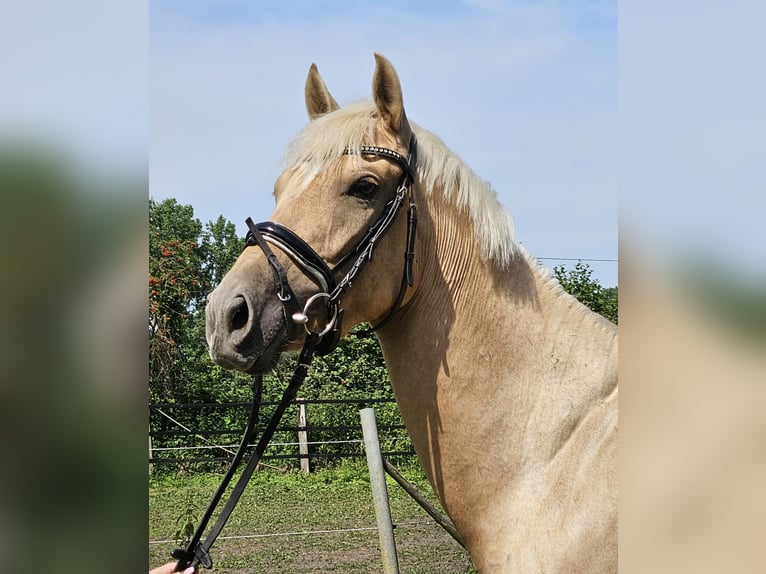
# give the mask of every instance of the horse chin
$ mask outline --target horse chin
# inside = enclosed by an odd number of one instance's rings
[[[262,375],[272,370],[276,365],[282,353],[282,350],[270,356],[262,356],[255,361],[251,366],[242,371],[251,375]]]
[[[287,328],[283,321],[279,324],[275,325],[268,331],[269,335],[261,339],[260,332],[253,332],[238,346],[211,344],[210,355],[212,361],[227,370],[236,370],[254,375],[262,374],[274,368],[281,355],[288,348]]]
[[[252,375],[258,375],[263,374],[273,369],[276,365],[283,352],[287,349],[289,341],[287,340],[286,327],[283,325],[271,339],[268,343],[265,343],[260,354],[250,356],[252,362],[240,370]]]

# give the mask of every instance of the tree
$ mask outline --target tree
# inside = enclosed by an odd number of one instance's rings
[[[200,274],[202,259],[198,247],[198,240],[202,227],[200,222],[194,218],[192,206],[179,205],[173,198],[157,203],[150,198],[149,205],[149,342],[150,389],[154,398],[166,400],[183,392],[184,371],[183,350],[189,341],[194,316],[201,294]]]
[[[237,235],[235,225],[220,215],[215,221],[207,223],[201,237],[201,248],[204,258],[203,270],[207,284],[211,289],[221,281],[223,277],[236,260],[244,247],[244,240]]]
[[[151,399],[160,401],[183,400],[207,400],[219,393],[231,398],[231,386],[237,387],[242,377],[226,371],[212,364],[207,355],[205,340],[204,311],[207,295],[231,265],[241,250],[243,242],[236,235],[235,226],[221,216],[214,222],[209,222],[205,227],[195,218],[192,206],[178,204],[174,198],[157,202],[150,198],[149,205],[150,237],[149,246],[149,323],[150,345],[149,354]]]
[[[579,260],[573,269],[568,270],[563,266],[554,266],[554,273],[565,291],[595,312],[600,314],[616,324],[618,320],[618,287],[605,288],[591,278],[592,270],[586,263]]]

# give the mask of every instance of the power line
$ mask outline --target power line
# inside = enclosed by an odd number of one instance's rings
[[[609,259],[587,258],[566,258],[544,257],[535,257],[535,259],[542,260],[565,261],[572,261],[595,262],[618,262],[618,259]]]

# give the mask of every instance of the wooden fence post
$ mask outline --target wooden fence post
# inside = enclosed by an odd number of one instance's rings
[[[307,423],[305,399],[297,397],[296,402],[298,406],[298,432],[299,452],[300,468],[303,473],[310,473],[310,460],[308,456],[309,453],[307,435]]]
[[[149,474],[151,475],[153,472],[153,465],[151,461],[153,458],[152,436],[151,433],[151,424],[149,424],[148,439],[148,448],[149,462]]]
[[[399,574],[399,569],[389,502],[382,456],[380,448],[374,409],[370,408],[359,410],[362,424],[365,448],[369,471],[378,528],[381,556],[384,574]]]

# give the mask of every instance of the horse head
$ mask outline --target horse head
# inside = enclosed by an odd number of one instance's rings
[[[256,373],[270,369],[283,351],[298,349],[308,333],[339,337],[359,322],[377,323],[401,303],[406,284],[413,284],[413,269],[405,267],[406,283],[402,277],[402,253],[411,252],[415,234],[408,231],[408,221],[399,209],[408,194],[411,205],[413,176],[409,166],[416,147],[405,112],[400,82],[390,61],[377,54],[372,87],[372,102],[361,102],[341,108],[329,92],[315,65],[310,66],[304,94],[310,123],[292,142],[285,157],[286,166],[273,187],[276,205],[268,223],[249,224],[248,245],[214,291],[209,295],[206,313],[206,335],[211,358],[221,366]]]

